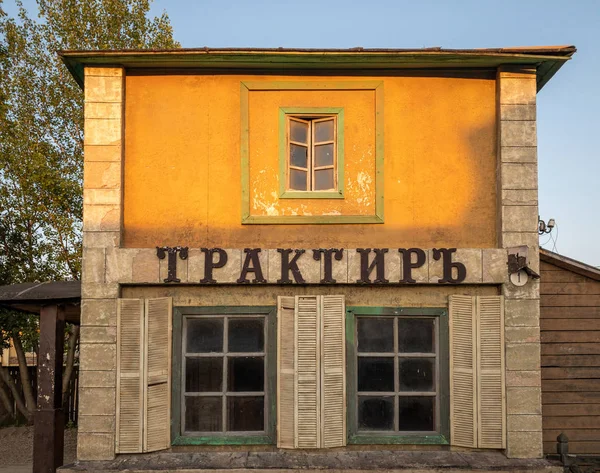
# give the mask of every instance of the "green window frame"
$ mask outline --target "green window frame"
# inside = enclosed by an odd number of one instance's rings
[[[325,107],[280,107],[279,113],[279,197],[289,199],[299,198],[304,199],[344,199],[344,109],[340,107],[329,108]],[[336,117],[336,132],[334,136],[335,146],[335,154],[334,180],[337,184],[337,190],[327,191],[309,190],[305,191],[293,190],[288,189],[290,160],[289,153],[288,119],[303,119],[304,117],[319,118]],[[312,172],[311,165],[308,172]],[[309,143],[309,148],[313,147]]]
[[[276,306],[214,306],[212,307],[174,307],[173,312],[172,392],[171,401],[172,406],[171,431],[171,441],[173,446],[197,445],[257,445],[274,444],[276,440],[276,373],[277,363]],[[199,318],[213,315],[217,318],[239,318],[263,316],[265,321],[264,355],[265,371],[265,386],[264,395],[265,409],[264,432],[212,432],[196,435],[183,432],[183,426],[185,373],[184,368],[184,332],[187,318]],[[227,387],[222,385],[223,396],[227,396]]]
[[[240,115],[241,131],[240,144],[241,166],[241,221],[242,225],[266,224],[384,224],[384,88],[383,81],[360,80],[349,81],[308,80],[306,81],[249,81],[240,83]],[[251,215],[250,194],[249,125],[249,96],[251,91],[288,91],[313,90],[331,91],[336,90],[372,90],[375,96],[375,197],[374,214],[370,215]]]
[[[447,445],[450,439],[449,418],[449,362],[448,311],[444,308],[401,308],[348,306],[346,310],[347,379],[347,410],[348,444],[414,444]],[[373,317],[382,318],[389,317],[394,319],[405,318],[417,319],[421,317],[433,318],[435,322],[437,343],[435,343],[436,362],[436,397],[435,422],[436,428],[435,432],[426,432],[422,433],[413,432],[407,433],[399,432],[396,428],[396,419],[394,419],[394,431],[383,431],[377,430],[367,431],[358,429],[358,361],[357,338],[357,317]],[[393,356],[396,361],[403,356],[398,352],[397,341],[397,322],[394,321],[394,337],[395,343]],[[398,392],[394,393],[396,409],[401,396]],[[398,371],[398,362],[394,361],[394,370]],[[394,408],[394,417],[398,417],[398,412]],[[398,380],[398,374],[394,373],[395,379]],[[395,380],[396,386],[395,391],[399,391]]]

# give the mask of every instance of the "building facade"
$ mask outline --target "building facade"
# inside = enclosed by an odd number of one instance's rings
[[[104,461],[123,454],[210,448],[335,449],[392,445],[431,449],[497,449],[516,459],[542,456],[540,329],[536,128],[536,93],[574,52],[572,47],[482,50],[215,50],[62,52],[63,59],[85,91],[84,240],[82,285],[80,397],[78,459]]]

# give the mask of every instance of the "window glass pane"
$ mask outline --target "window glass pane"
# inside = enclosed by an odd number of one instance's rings
[[[221,392],[223,372],[223,358],[219,357],[202,357],[200,358],[186,358],[185,377],[186,392]]]
[[[334,188],[333,175],[333,169],[326,169],[324,170],[319,170],[315,171],[315,177],[314,190],[325,190]]]
[[[264,396],[259,396],[247,397],[229,396],[227,402],[227,410],[228,422],[227,429],[230,431],[264,431]]]
[[[222,397],[214,397],[194,396],[185,398],[185,431],[213,432],[222,430]]]
[[[235,392],[243,392],[264,391],[264,361],[263,357],[230,357],[228,360],[228,390]]]
[[[407,397],[399,396],[399,431],[435,431],[434,415],[435,405],[435,397]]]
[[[294,144],[290,144],[290,165],[300,167],[307,168],[307,155],[308,149],[307,147],[299,146]]]
[[[229,337],[228,352],[261,352],[264,348],[264,324],[262,319],[230,319],[228,330]]]
[[[223,348],[223,319],[209,318],[188,319],[187,324],[187,352],[194,353],[222,352]]]
[[[291,141],[294,141],[302,143],[308,143],[308,124],[300,122],[294,120],[290,120],[290,135]]]
[[[358,352],[377,352],[381,353],[394,351],[394,347],[393,318],[357,318],[357,348]]]
[[[398,330],[399,352],[403,353],[432,353],[435,351],[434,344],[434,321],[431,319],[418,319],[398,318]]]
[[[334,144],[327,144],[325,145],[321,145],[315,146],[315,167],[317,167],[333,165],[334,161]]]
[[[358,357],[358,391],[387,391],[389,392],[394,391],[394,357],[387,358],[379,357]]]
[[[358,401],[358,428],[362,430],[393,430],[394,416],[394,397],[369,397],[359,396]]]
[[[315,142],[332,141],[334,138],[334,120],[333,119],[325,121],[322,121],[314,123],[315,129]]]
[[[290,169],[290,188],[294,190],[298,190],[305,191],[307,190],[307,172],[294,169]]]
[[[420,392],[432,391],[435,389],[434,384],[435,362],[435,358],[399,358],[400,391],[422,391]]]

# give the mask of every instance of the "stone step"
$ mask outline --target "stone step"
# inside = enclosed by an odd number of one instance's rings
[[[469,471],[503,473],[564,473],[561,463],[538,459],[509,459],[500,452],[492,451],[479,452],[376,450],[371,451],[333,450],[328,452],[290,451],[266,451],[244,452],[238,451],[227,452],[216,451],[197,453],[161,453],[130,455],[121,455],[111,461],[97,461],[79,462],[59,468],[60,473],[155,473],[162,471],[177,473],[297,473],[297,470],[308,470],[315,473],[374,473],[401,473],[455,473]]]

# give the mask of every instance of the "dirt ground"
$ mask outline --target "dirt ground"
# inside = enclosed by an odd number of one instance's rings
[[[0,473],[7,472],[24,472],[31,471],[33,448],[33,426],[24,426],[22,427],[8,427],[0,429]],[[74,462],[76,458],[76,447],[77,429],[66,429],[65,436],[64,464],[68,464]]]

